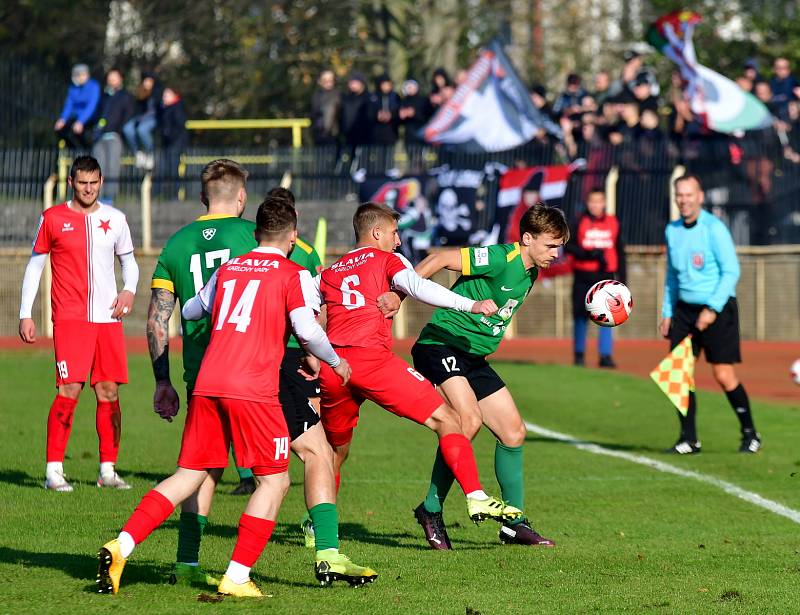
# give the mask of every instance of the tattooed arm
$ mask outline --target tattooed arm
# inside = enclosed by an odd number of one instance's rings
[[[148,312],[146,331],[149,351],[156,383],[156,388],[153,399],[154,411],[170,423],[177,413],[179,408],[179,397],[171,383],[169,369],[169,321],[176,304],[175,295],[168,290],[155,287],[152,291]]]

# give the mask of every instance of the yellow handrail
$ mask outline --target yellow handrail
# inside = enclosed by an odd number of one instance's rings
[[[302,146],[302,128],[307,128],[311,126],[311,120],[308,118],[288,118],[284,119],[238,119],[216,120],[187,120],[185,125],[188,130],[211,130],[234,129],[258,129],[287,128],[292,130],[292,143],[293,147],[298,148]]]

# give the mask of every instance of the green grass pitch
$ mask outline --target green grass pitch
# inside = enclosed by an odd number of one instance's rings
[[[165,423],[151,412],[152,378],[146,356],[131,356],[131,383],[122,391],[123,437],[119,470],[135,487],[126,493],[95,489],[97,458],[93,398],[88,390],[77,410],[65,468],[77,488],[73,494],[55,494],[42,490],[46,414],[53,395],[51,350],[41,343],[38,351],[0,354],[2,393],[0,430],[0,613],[217,613],[262,611],[273,613],[465,613],[500,614],[550,612],[709,613],[787,613],[800,611],[800,525],[702,483],[531,435],[525,448],[526,508],[538,530],[557,541],[555,550],[500,546],[494,522],[477,527],[467,520],[463,495],[454,488],[444,513],[456,551],[445,553],[428,551],[410,510],[423,498],[436,442],[431,432],[366,405],[343,476],[340,502],[342,550],[358,562],[373,565],[381,576],[372,586],[317,588],[312,574],[313,554],[303,547],[298,522],[303,511],[301,463],[292,461],[293,485],[281,511],[273,539],[254,570],[254,579],[271,597],[255,603],[228,599],[216,604],[199,604],[200,589],[165,584],[176,549],[176,514],[139,547],[127,565],[119,596],[94,595],[95,552],[102,543],[115,536],[141,496],[174,468],[185,409],[173,424]],[[673,413],[652,383],[619,374],[563,367],[498,364],[527,421],[613,448],[640,454],[726,480],[800,510],[800,449],[797,438],[798,407],[754,403],[754,413],[766,446],[759,456],[738,455],[738,422],[721,394],[699,393],[699,427],[704,454],[691,458],[673,458],[658,452],[673,442],[677,426]],[[227,469],[200,554],[207,569],[221,574],[232,550],[244,499],[226,494],[236,483],[235,471]],[[485,490],[499,495],[492,468],[493,440],[484,432],[475,443]]]

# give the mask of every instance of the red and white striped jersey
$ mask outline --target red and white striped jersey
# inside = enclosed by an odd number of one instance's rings
[[[50,253],[52,268],[52,291],[51,296],[53,321],[77,320],[100,323],[114,322],[111,306],[118,293],[114,269],[115,256],[133,252],[133,245],[129,228],[124,213],[110,206],[101,203],[97,210],[87,215],[72,209],[69,202],[45,210],[41,218],[33,248],[34,253]]]

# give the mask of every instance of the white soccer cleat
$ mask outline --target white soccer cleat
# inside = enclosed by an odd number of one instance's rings
[[[74,487],[67,481],[63,472],[59,471],[54,471],[46,474],[46,480],[43,487],[47,490],[52,490],[58,492],[72,492]]]
[[[112,475],[106,475],[100,474],[96,483],[97,487],[102,488],[109,488],[123,490],[131,489],[131,485],[124,481],[115,471]]]

